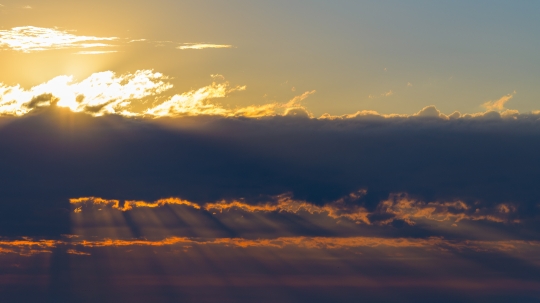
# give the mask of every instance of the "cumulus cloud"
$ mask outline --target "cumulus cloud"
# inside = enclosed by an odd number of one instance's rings
[[[63,30],[30,26],[16,27],[9,30],[0,30],[0,48],[9,49],[26,53],[56,49],[77,48],[86,48],[107,47],[112,46],[109,42],[119,39],[115,37],[106,37],[84,36],[76,35]]]
[[[427,106],[417,113],[415,116],[419,117],[432,118],[448,118],[443,114],[434,106]]]

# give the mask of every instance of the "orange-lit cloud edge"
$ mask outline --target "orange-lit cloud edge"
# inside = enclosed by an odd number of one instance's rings
[[[118,75],[111,71],[98,72],[79,82],[75,82],[72,76],[59,76],[26,90],[19,85],[10,86],[0,83],[0,116],[23,116],[39,109],[54,106],[68,108],[74,112],[83,112],[93,116],[116,115],[127,117],[150,118],[197,116],[240,117],[257,118],[277,116],[298,116],[306,118],[335,120],[342,119],[385,119],[436,118],[445,120],[462,119],[491,119],[495,118],[516,119],[522,116],[540,116],[540,111],[535,111],[528,114],[521,114],[515,110],[506,109],[504,105],[514,94],[503,96],[500,100],[492,101],[482,104],[488,111],[472,114],[463,114],[456,112],[449,115],[443,114],[433,106],[429,106],[412,115],[398,114],[383,114],[373,111],[364,110],[340,116],[325,114],[317,118],[302,104],[305,99],[314,94],[315,90],[305,92],[284,103],[276,102],[235,108],[219,104],[216,99],[223,99],[234,93],[245,91],[247,87],[243,85],[231,85],[222,75],[212,75],[212,84],[190,91],[167,96],[163,93],[172,89],[173,85],[168,82],[169,77],[153,70],[140,70],[133,73]],[[144,105],[150,98],[163,101],[148,102]]]
[[[361,248],[416,249],[435,250],[441,252],[445,252],[449,250],[458,251],[517,253],[524,251],[537,251],[540,247],[540,241],[508,240],[495,241],[475,240],[448,240],[441,237],[419,238],[393,238],[371,237],[307,237],[303,236],[289,237],[282,237],[271,239],[219,238],[205,238],[171,237],[160,240],[132,239],[112,239],[108,238],[87,240],[81,239],[74,235],[66,235],[64,239],[52,240],[25,238],[13,240],[7,239],[0,240],[0,254],[17,254],[23,256],[29,256],[44,253],[51,253],[54,248],[61,247],[65,248],[67,253],[77,255],[91,255],[91,250],[96,248],[164,247],[180,247],[184,250],[190,249],[194,245],[207,245],[220,246],[226,248],[270,248],[275,249],[294,248],[314,250],[335,250]]]
[[[353,205],[349,202],[359,201],[366,193],[364,189],[322,206],[316,205],[306,201],[296,200],[289,193],[272,197],[269,202],[260,204],[250,204],[243,200],[219,201],[202,205],[178,198],[172,197],[150,202],[145,201],[105,199],[97,197],[83,197],[70,199],[70,203],[74,208],[75,214],[82,213],[85,209],[98,208],[108,208],[124,212],[136,209],[155,208],[167,205],[181,205],[198,210],[204,210],[215,214],[230,211],[239,211],[251,213],[284,213],[308,215],[324,215],[336,220],[349,220],[357,224],[374,225],[388,225],[396,220],[400,220],[412,225],[425,221],[448,222],[454,226],[463,220],[480,221],[488,221],[507,224],[516,224],[520,223],[516,206],[508,203],[498,205],[492,208],[477,208],[469,205],[462,201],[436,201],[428,202],[416,200],[405,194],[391,194],[388,198],[380,203],[375,210],[369,211],[363,206]],[[386,219],[377,221],[371,219],[373,215],[383,215]]]

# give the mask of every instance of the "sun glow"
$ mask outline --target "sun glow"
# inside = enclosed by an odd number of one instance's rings
[[[0,115],[22,116],[36,109],[55,105],[68,108],[74,112],[83,112],[96,116],[108,114],[114,114],[129,117],[141,116],[154,118],[168,116],[195,116],[204,115],[230,117],[238,116],[255,117],[295,114],[299,110],[307,114],[306,109],[299,104],[316,91],[307,92],[283,104],[277,102],[260,105],[254,105],[238,108],[229,108],[214,102],[215,99],[224,98],[235,92],[245,91],[248,87],[240,85],[233,86],[221,76],[213,75],[214,81],[209,85],[169,97],[162,96],[163,101],[157,104],[153,104],[149,107],[136,110],[133,105],[141,105],[150,97],[159,95],[173,87],[168,81],[168,77],[160,73],[149,70],[140,70],[132,74],[118,75],[111,71],[95,73],[80,82],[75,82],[72,76],[59,76],[49,81],[26,90],[19,85],[9,86],[0,83]]]
[[[56,104],[57,106],[70,108],[73,112],[87,112],[94,115],[113,114],[120,114],[128,116],[135,115],[126,109],[130,105],[130,101],[161,93],[171,88],[171,84],[164,82],[167,78],[160,73],[156,73],[150,70],[142,70],[134,73],[117,76],[111,71],[96,73],[81,82],[73,83],[73,76],[59,76],[47,82],[26,90],[18,86],[7,86],[0,83],[0,114],[22,116],[39,107],[46,107]]]

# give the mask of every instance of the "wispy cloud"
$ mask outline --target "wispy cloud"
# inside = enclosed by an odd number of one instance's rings
[[[232,45],[218,44],[198,43],[185,43],[182,45],[177,47],[178,49],[183,50],[190,50],[213,49],[229,48],[233,48],[233,46]]]
[[[510,94],[503,96],[497,100],[491,101],[486,102],[482,104],[483,107],[490,111],[501,111],[505,109],[505,105],[508,101],[512,99],[516,93],[515,91],[511,94]]]
[[[302,94],[303,95],[296,96],[293,98],[287,103],[282,106],[288,108],[296,107],[300,107],[301,105],[300,103],[306,99],[310,96],[316,93],[316,90],[311,90],[313,91],[307,91]]]
[[[86,55],[96,55],[103,54],[116,53],[119,51],[80,51],[75,53],[75,54]]]
[[[372,99],[378,98],[381,97],[389,97],[393,95],[394,95],[394,94],[393,90],[389,90],[389,91],[381,93],[380,95],[369,95],[369,98]]]
[[[202,88],[181,94],[174,95],[172,98],[154,107],[147,110],[144,114],[155,116],[185,116],[208,115],[222,115],[226,116],[231,115],[231,111],[217,104],[208,101],[218,98],[223,98],[233,92],[246,90],[246,86],[237,86],[231,87],[229,82],[217,83],[215,82],[210,85]]]
[[[0,47],[26,53],[56,49],[79,48],[84,48],[107,47],[112,45],[108,42],[119,39],[114,37],[79,36],[68,32],[55,29],[30,26],[23,27],[16,27],[9,30],[0,30]]]

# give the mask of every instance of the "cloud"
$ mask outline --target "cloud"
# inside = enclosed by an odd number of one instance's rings
[[[174,87],[166,81],[170,78],[162,74],[149,70],[141,70],[131,74],[118,75],[111,71],[96,73],[79,82],[74,82],[73,76],[59,76],[45,83],[33,87],[27,90],[18,85],[10,86],[0,83],[0,115],[22,116],[28,114],[37,109],[52,106],[66,107],[75,112],[83,112],[96,116],[100,116],[108,114],[121,115],[127,117],[150,117],[154,118],[167,117],[196,116],[200,115],[230,117],[240,116],[247,117],[259,117],[281,115],[300,115],[308,117],[312,117],[305,107],[301,106],[300,102],[316,92],[311,91],[295,97],[285,104],[274,103],[233,108],[216,103],[216,99],[226,98],[232,93],[246,90],[246,86],[233,86],[221,75],[210,75],[216,82],[201,88],[180,94],[176,94],[171,97],[161,96],[160,100],[166,99],[149,107],[140,106],[150,96],[158,96]]]
[[[393,90],[389,90],[389,91],[381,93],[380,95],[369,95],[368,97],[371,99],[375,99],[381,97],[389,97],[393,95],[394,95],[394,94]]]
[[[165,197],[180,197],[203,208],[208,203],[216,204],[212,212],[219,213],[218,204],[238,202],[236,213],[309,219],[318,217],[334,224],[339,220],[356,225],[349,215],[358,217],[361,225],[376,229],[396,228],[401,222],[419,232],[426,232],[428,221],[435,226],[457,224],[461,227],[469,224],[490,225],[519,237],[536,234],[535,220],[540,215],[538,181],[540,168],[537,157],[540,115],[495,113],[443,115],[432,107],[411,115],[382,115],[375,112],[362,111],[352,115],[310,118],[269,114],[284,111],[282,104],[271,104],[266,108],[250,108],[246,112],[260,111],[260,118],[248,118],[237,109],[220,106],[225,112],[217,116],[200,115],[168,116],[157,119],[151,115],[132,118],[120,115],[103,115],[98,118],[60,106],[63,101],[75,99],[78,108],[103,114],[108,111],[90,107],[93,99],[87,96],[77,98],[79,90],[65,88],[64,83],[81,85],[62,78],[54,81],[63,92],[69,91],[69,98],[34,88],[19,107],[31,112],[18,117],[0,118],[0,140],[5,148],[0,149],[0,183],[4,185],[0,197],[0,230],[6,233],[69,233],[70,197],[100,197],[119,200],[118,208],[125,208],[125,201],[137,201],[131,213],[146,209],[165,210],[170,205],[153,202]],[[109,85],[94,85],[98,97],[107,106],[111,96],[135,98],[152,95],[168,85],[166,77],[151,71],[129,76],[107,75],[123,94],[108,92]],[[367,192],[361,198],[340,204],[335,202],[361,189]],[[280,210],[251,213],[246,206],[266,206],[267,202]],[[286,211],[304,203],[314,213]],[[215,83],[225,94],[238,86]],[[21,88],[2,86],[2,96]],[[212,93],[202,90],[204,105]],[[281,200],[291,204],[280,204],[278,197],[288,192]],[[193,99],[198,89],[185,95]],[[2,108],[10,105],[8,99],[3,99]],[[339,219],[328,217],[332,211]],[[394,201],[393,195],[405,195]]]
[[[26,53],[57,49],[80,48],[86,48],[107,47],[112,46],[109,41],[117,40],[119,38],[113,37],[80,36],[72,34],[68,32],[55,29],[30,26],[23,27],[16,27],[9,30],[0,30],[0,47]]]
[[[218,238],[208,239],[181,237],[171,237],[160,240],[125,239],[74,240],[70,241],[60,240],[36,240],[29,238],[22,240],[0,240],[0,254],[15,253],[25,256],[41,253],[52,253],[51,249],[61,246],[66,246],[68,254],[87,256],[92,254],[85,251],[76,250],[80,248],[87,250],[95,248],[111,247],[115,248],[122,247],[147,247],[181,246],[186,249],[192,247],[187,245],[197,245],[246,248],[259,247],[281,249],[292,246],[299,248],[314,250],[337,250],[355,248],[415,248],[445,251],[452,249],[457,251],[470,250],[481,252],[502,252],[517,251],[524,248],[536,250],[540,248],[540,241],[462,241],[448,240],[438,237],[433,237],[424,239],[404,238],[358,237],[281,237],[273,239]]]
[[[232,45],[217,44],[197,43],[185,43],[182,45],[177,47],[177,49],[184,50],[192,50],[211,49],[234,48],[233,47]]]
[[[66,107],[75,112],[86,112],[94,115],[113,114],[123,114],[127,116],[135,115],[128,110],[131,100],[137,100],[164,92],[173,86],[166,82],[167,78],[163,75],[149,70],[143,70],[130,74],[117,75],[111,71],[96,73],[82,81],[74,83],[72,76],[59,76],[45,83],[35,86],[28,90],[23,89],[19,85],[13,86],[7,86],[0,83],[0,115],[8,115],[21,116],[29,113],[35,109],[35,105],[39,104],[46,107],[52,104],[47,100],[41,100],[46,97],[57,100],[54,104],[61,107]],[[36,99],[41,101],[37,104]]]
[[[441,222],[448,221],[457,223],[463,220],[474,220],[472,221],[484,220],[502,223],[520,223],[519,219],[511,216],[517,214],[517,209],[512,205],[503,203],[491,208],[479,208],[461,201],[443,202],[439,201],[429,202],[425,202],[412,199],[407,194],[391,194],[388,200],[382,201],[374,212],[370,216],[378,215],[384,219],[379,223],[391,223],[395,220],[401,220],[413,225],[424,220],[437,221]]]
[[[154,202],[136,201],[124,201],[121,206],[119,200],[109,200],[101,198],[91,197],[83,197],[81,198],[74,198],[70,199],[70,204],[78,206],[74,212],[81,212],[81,206],[77,205],[85,205],[85,206],[89,204],[94,205],[108,207],[122,211],[128,211],[134,208],[154,208],[163,206],[168,205],[185,205],[191,207],[195,209],[200,209],[200,206],[198,204],[177,198],[173,198],[161,199]]]
[[[227,116],[235,114],[230,110],[226,109],[217,104],[209,102],[210,100],[218,98],[223,98],[233,92],[246,90],[246,86],[240,86],[230,87],[229,82],[219,83],[215,83],[215,82],[210,85],[202,88],[178,95],[175,95],[170,99],[154,107],[147,110],[144,114],[155,116],[179,116],[202,115],[210,115]]]
[[[434,106],[427,106],[417,113],[417,114],[414,115],[418,117],[431,118],[443,118],[443,119],[447,118],[447,116],[443,114]]]
[[[75,53],[75,54],[86,55],[96,55],[103,54],[116,53],[119,51],[80,51]]]
[[[515,91],[513,94],[510,94],[503,96],[499,99],[495,101],[489,101],[482,104],[482,106],[488,110],[489,111],[501,111],[505,109],[505,105],[508,101],[512,99],[516,93]]]
[[[283,107],[288,108],[292,108],[301,107],[301,102],[306,99],[310,96],[316,93],[315,89],[311,91],[307,91],[302,94],[303,95],[296,96],[293,98],[287,103],[283,105]]]
[[[293,198],[291,194],[284,194],[272,197],[265,203],[250,202],[244,199],[229,201],[225,200],[209,203],[199,204],[178,198],[161,199],[153,202],[109,200],[95,197],[77,198],[70,199],[70,203],[75,207],[74,212],[79,213],[83,212],[85,208],[96,208],[107,207],[125,212],[136,209],[163,207],[169,205],[183,205],[194,209],[207,211],[214,214],[226,211],[256,213],[289,213],[305,216],[322,214],[336,220],[349,220],[357,224],[374,225],[386,225],[391,224],[398,220],[405,222],[412,226],[425,221],[450,222],[456,224],[464,220],[478,221],[482,220],[500,223],[519,223],[518,212],[515,206],[503,203],[491,208],[478,208],[461,201],[444,202],[440,201],[426,202],[414,199],[405,194],[390,194],[387,200],[382,200],[374,211],[369,211],[364,207],[356,204],[367,194],[367,190],[361,190],[321,206],[308,201],[297,200]]]
[[[239,117],[256,118],[278,116],[287,116],[313,119],[314,117],[307,107],[300,103],[317,92],[313,90],[304,92],[285,103],[269,103],[235,108],[218,103],[216,99],[223,99],[234,93],[244,91],[248,87],[241,85],[231,85],[223,75],[211,75],[214,82],[201,88],[167,97],[161,94],[174,86],[167,82],[168,77],[160,73],[149,70],[142,70],[131,74],[117,75],[111,71],[96,73],[81,82],[74,83],[72,76],[59,76],[49,81],[26,90],[17,85],[10,86],[0,83],[0,115],[24,116],[35,110],[33,99],[48,95],[58,102],[41,102],[39,108],[55,105],[69,108],[75,112],[85,112],[95,116],[100,116],[108,114],[121,115],[127,117],[150,117],[154,118],[167,117],[203,116]],[[362,119],[434,118],[443,119],[515,119],[520,113],[514,110],[506,110],[499,112],[490,111],[470,114],[455,112],[448,116],[431,105],[412,115],[400,114],[380,114],[374,111],[361,110],[355,113],[338,116],[325,114],[318,118],[327,120]],[[150,107],[142,105],[152,96],[160,96],[159,101],[155,101]],[[509,95],[494,103],[498,107],[512,97]],[[87,51],[80,54],[104,53],[101,51]]]

